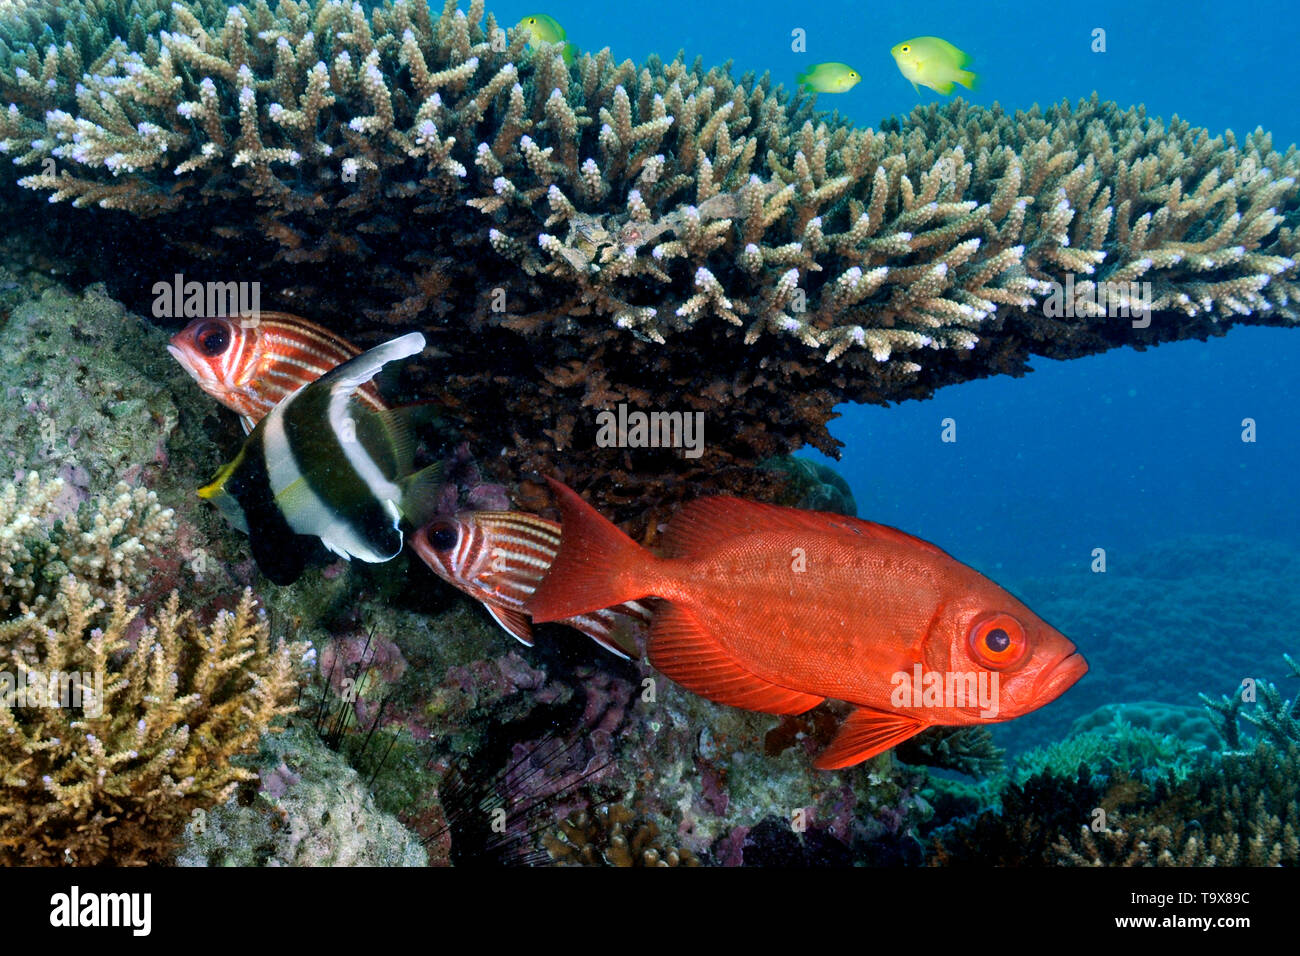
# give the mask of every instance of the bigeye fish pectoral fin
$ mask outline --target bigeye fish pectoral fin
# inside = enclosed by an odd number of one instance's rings
[[[875,756],[894,747],[925,729],[929,725],[914,715],[860,707],[849,715],[826,750],[815,759],[814,765],[817,769],[830,770],[849,767]]]
[[[719,703],[774,714],[799,714],[820,704],[825,698],[784,688],[757,677],[737,664],[687,609],[665,602],[654,612],[649,643],[649,660],[652,665],[685,688]]]
[[[530,618],[523,612],[490,604],[484,602],[484,606],[496,622],[508,633],[524,645],[530,647],[534,646]]]

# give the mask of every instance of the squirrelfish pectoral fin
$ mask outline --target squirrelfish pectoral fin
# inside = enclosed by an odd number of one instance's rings
[[[530,621],[526,614],[519,611],[485,603],[484,606],[496,622],[512,636],[526,646],[530,647],[534,646]]]
[[[655,611],[649,644],[649,660],[653,666],[689,690],[722,704],[774,714],[795,714],[804,712],[822,702],[824,698],[784,688],[757,677],[737,664],[687,609],[665,602]]]
[[[641,653],[637,638],[633,634],[634,630],[645,627],[649,623],[650,615],[643,606],[635,602],[628,602],[618,607],[603,609],[563,621],[589,637],[604,649],[626,660],[640,657]]]
[[[838,769],[855,765],[894,747],[915,735],[929,725],[913,715],[861,707],[850,714],[827,749],[814,762],[814,766],[823,770]]]

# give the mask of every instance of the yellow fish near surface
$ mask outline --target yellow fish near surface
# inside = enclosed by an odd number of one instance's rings
[[[549,15],[539,13],[526,16],[519,22],[518,27],[525,30],[529,35],[531,45],[546,43],[562,43],[562,55],[565,63],[572,66],[578,49],[566,39],[566,32],[559,22]]]
[[[840,62],[825,62],[814,65],[796,77],[796,82],[806,90],[823,93],[837,93],[846,92],[862,80],[860,74],[847,64]]]
[[[969,89],[973,89],[977,78],[976,74],[965,69],[971,58],[961,50],[943,39],[931,36],[920,36],[895,45],[891,52],[903,76],[911,82],[918,93],[921,84],[945,95],[951,94],[955,82]]]

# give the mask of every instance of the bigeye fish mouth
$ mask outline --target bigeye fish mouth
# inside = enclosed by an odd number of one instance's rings
[[[1059,697],[1087,672],[1088,664],[1078,651],[1074,650],[1060,659],[1051,667],[1040,674],[1033,687],[1032,696],[1036,706],[1041,706]]]

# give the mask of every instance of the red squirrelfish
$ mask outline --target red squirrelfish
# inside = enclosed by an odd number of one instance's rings
[[[360,349],[321,326],[294,315],[278,312],[260,312],[256,318],[198,318],[170,339],[168,350],[206,392],[241,416],[246,434],[285,398],[361,353]],[[387,408],[373,382],[368,382],[357,391],[356,399],[376,412]]]
[[[563,542],[547,576],[524,607],[538,624],[652,596],[663,599],[653,607],[648,656],[652,665],[693,692],[728,705],[775,714],[799,714],[832,697],[856,707],[814,765],[824,770],[850,766],[885,751],[932,725],[970,725],[1010,719],[1032,711],[1057,698],[1086,672],[1088,666],[1073,644],[998,585],[931,544],[890,527],[839,515],[766,505],[728,497],[705,498],[685,505],[667,525],[660,558],[633,542],[570,489],[552,480],[562,513]]]
[[[533,646],[532,630],[524,605],[548,570],[561,543],[561,524],[529,513],[506,511],[472,511],[436,519],[410,538],[414,550],[435,573],[470,596],[482,602],[494,619],[509,633],[527,646]],[[635,602],[626,602],[617,607],[594,609],[561,622],[583,632],[607,650],[623,658],[639,654],[633,633],[650,623],[649,610]]]

